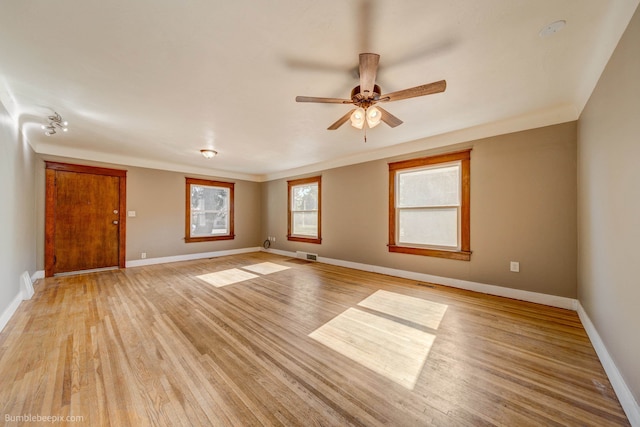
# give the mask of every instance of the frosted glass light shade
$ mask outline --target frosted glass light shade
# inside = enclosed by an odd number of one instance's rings
[[[381,120],[381,112],[375,107],[371,107],[367,109],[366,114],[366,118],[369,128],[373,128],[379,124]]]
[[[362,107],[358,108],[352,113],[350,118],[352,126],[358,129],[362,129],[364,125],[366,112]]]

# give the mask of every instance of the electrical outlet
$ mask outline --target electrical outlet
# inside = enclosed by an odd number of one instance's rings
[[[511,261],[510,264],[510,271],[513,272],[519,272],[519,262],[513,261]]]
[[[147,253],[146,252],[142,252],[140,257],[142,258],[140,259],[146,259],[147,255]]]

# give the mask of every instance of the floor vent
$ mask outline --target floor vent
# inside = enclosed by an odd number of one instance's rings
[[[316,254],[298,251],[296,252],[297,258],[306,260],[311,261],[317,261],[318,257],[318,255]]]
[[[433,285],[428,283],[418,282],[416,284],[421,286],[425,286],[426,287],[435,289],[437,287]]]

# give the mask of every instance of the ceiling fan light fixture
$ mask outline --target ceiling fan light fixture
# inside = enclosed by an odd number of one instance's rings
[[[201,149],[200,151],[204,158],[205,157],[206,159],[210,159],[212,158],[216,155],[218,154],[217,151],[210,149]]]
[[[376,107],[377,103],[396,101],[444,92],[446,88],[446,81],[442,80],[389,93],[383,94],[381,88],[375,83],[380,55],[373,53],[360,53],[359,58],[359,85],[352,89],[350,99],[303,96],[295,97],[296,102],[313,103],[346,104],[350,104],[355,107],[346,113],[328,127],[327,130],[335,130],[349,121],[354,128],[364,129],[366,121],[369,128],[374,128],[382,121],[390,127],[395,128],[404,122],[381,107]],[[365,131],[365,143],[366,141],[366,129]]]
[[[366,113],[364,109],[361,107],[359,107],[352,113],[350,118],[352,126],[358,129],[362,129],[364,125]]]
[[[370,128],[373,128],[379,124],[381,120],[382,115],[379,109],[375,107],[369,107],[366,111],[366,119],[367,123]]]

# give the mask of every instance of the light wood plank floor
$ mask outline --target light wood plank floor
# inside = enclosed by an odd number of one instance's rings
[[[174,425],[251,426],[255,425],[390,426],[586,426],[629,425],[599,361],[575,312],[386,276],[262,253],[242,255],[40,280],[33,300],[23,302],[0,336],[0,424],[21,425],[16,416],[82,416],[82,422],[67,425],[113,426]],[[392,324],[416,344],[414,353],[427,353],[414,383],[395,380],[394,352],[404,345],[397,339],[391,347],[381,338],[378,351],[371,351],[369,333]],[[312,336],[325,335],[366,359],[361,361],[320,342]],[[350,326],[352,319],[378,319],[358,328]],[[392,373],[388,377],[368,368],[376,363]],[[233,282],[233,268],[243,280]]]

